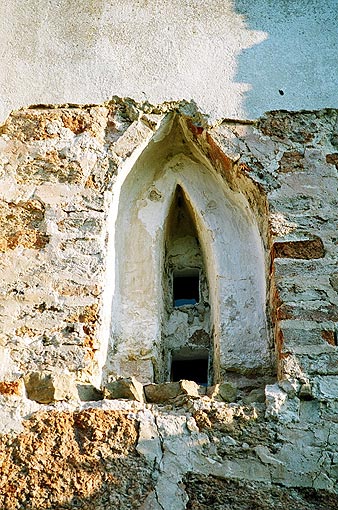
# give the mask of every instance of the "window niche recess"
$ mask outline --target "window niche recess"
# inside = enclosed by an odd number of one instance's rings
[[[163,339],[164,365],[168,368],[163,380],[177,381],[181,379],[193,380],[200,384],[207,385],[211,380],[210,354],[211,334],[209,296],[209,291],[202,250],[192,208],[182,188],[177,186],[169,212],[166,226],[164,271],[163,278],[164,304]]]

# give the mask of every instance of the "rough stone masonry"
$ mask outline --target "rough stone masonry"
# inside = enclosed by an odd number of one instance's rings
[[[332,509],[337,507],[338,441],[338,360],[337,356],[338,310],[337,225],[338,186],[338,110],[271,112],[254,122],[224,121],[210,127],[192,103],[167,103],[157,107],[116,98],[102,105],[37,106],[13,112],[0,130],[0,217],[1,355],[0,378],[1,416],[0,507],[6,509],[116,508],[171,509],[234,508],[240,510],[256,508]],[[157,212],[171,205],[172,181],[183,187],[201,247],[209,289],[208,303],[211,380],[207,388],[192,381],[170,381],[169,355],[164,346],[170,332],[174,350],[180,330],[196,339],[205,319],[195,306],[182,311],[182,322],[169,331],[163,299],[165,220]],[[246,277],[235,274],[238,266]]]

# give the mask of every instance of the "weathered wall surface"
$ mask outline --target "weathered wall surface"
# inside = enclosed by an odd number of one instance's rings
[[[173,104],[145,110],[132,102],[116,101],[98,107],[27,109],[12,114],[0,131],[0,170],[1,364],[0,368],[1,430],[1,505],[5,510],[51,508],[109,508],[112,504],[127,508],[159,509],[208,508],[212,494],[223,505],[224,493],[234,489],[233,509],[239,502],[242,489],[237,479],[250,486],[254,496],[263,500],[266,486],[271,497],[286,499],[289,508],[335,508],[337,504],[338,389],[337,328],[338,317],[337,222],[338,111],[333,109],[296,113],[273,111],[255,122],[226,122],[208,128],[199,114],[188,104]],[[185,127],[184,145],[190,144],[214,169],[220,182],[247,204],[261,238],[265,262],[267,316],[274,344],[266,346],[275,357],[278,375],[268,382],[250,373],[250,378],[223,371],[224,383],[203,395],[193,384],[139,386],[136,381],[107,381],[103,396],[99,389],[103,368],[108,376],[116,352],[108,349],[112,315],[114,232],[117,211],[112,205],[121,191],[122,180],[148,146],[164,134],[159,127],[175,113]],[[138,351],[132,361],[138,377]],[[115,398],[132,398],[140,402],[109,400]],[[248,350],[246,337],[237,339]],[[296,492],[286,493],[285,487],[297,487]],[[42,412],[25,422],[36,411]],[[150,359],[145,351],[142,360]]]
[[[254,216],[245,197],[245,187],[232,191],[225,180],[206,159],[203,149],[192,140],[193,136],[183,120],[174,119],[169,115],[161,124],[155,135],[130,170],[126,169],[124,179],[121,171],[121,190],[116,200],[115,245],[114,259],[108,255],[108,265],[115,268],[115,288],[112,312],[112,353],[109,357],[113,375],[135,375],[135,359],[140,370],[141,382],[163,382],[168,380],[169,355],[188,340],[202,325],[199,319],[198,306],[204,306],[201,299],[196,307],[188,307],[180,318],[173,304],[164,273],[165,261],[165,250],[170,245],[165,233],[177,186],[184,190],[193,212],[197,238],[204,255],[210,290],[207,306],[210,310],[211,329],[214,330],[211,341],[214,347],[214,379],[217,383],[226,369],[247,372],[265,371],[271,369],[271,355],[265,313],[266,289],[263,245]],[[168,300],[171,300],[169,311],[177,313],[168,317]],[[172,334],[178,338],[171,343],[168,337]],[[186,260],[180,269],[190,268]],[[238,342],[238,338],[247,338],[248,342]],[[188,321],[194,329],[188,332]],[[170,275],[174,268],[166,268]],[[191,249],[187,254],[194,255]],[[163,349],[168,352],[162,356]]]
[[[148,382],[153,380],[152,370],[158,356],[154,350],[155,340],[161,333],[161,277],[162,243],[160,235],[180,171],[169,171],[167,150],[175,151],[177,146],[165,138],[164,155],[159,156],[160,143],[154,137],[152,153],[156,158],[140,158],[141,164],[133,165],[163,117],[163,112],[145,114],[130,103],[117,103],[110,106],[79,109],[26,110],[11,117],[3,129],[3,240],[4,296],[2,312],[5,353],[14,348],[10,358],[17,364],[7,369],[12,373],[40,369],[54,370],[66,367],[80,380],[100,383],[102,365],[117,366],[113,375],[135,375]],[[226,298],[236,304],[235,290],[242,296],[236,306],[246,305],[249,311],[254,303],[251,320],[244,328],[242,320],[237,323],[238,336],[252,329],[251,342],[258,343],[264,323],[265,292],[263,258],[257,234],[241,220],[243,207],[239,198],[236,206],[236,193],[228,191],[229,212],[223,210],[223,216],[233,218],[227,223],[230,235],[214,207],[208,220],[207,173],[202,168],[200,180],[190,178],[198,209],[207,219],[205,232],[220,231],[213,244],[216,257],[214,280],[221,280],[220,292],[213,299],[212,313],[218,315],[217,329],[233,328],[229,315],[230,306],[219,306]],[[228,271],[239,281],[246,275],[247,284],[233,290],[228,282],[221,263],[225,252],[233,253]],[[266,333],[265,343],[247,351],[248,365],[255,368],[255,357],[268,351]],[[252,256],[242,249],[241,272],[234,263],[238,246],[248,247],[249,239],[252,246]],[[147,199],[152,180],[157,183],[164,200]],[[112,351],[106,359],[112,329],[113,335]],[[134,197],[134,181],[143,190]],[[197,173],[197,165],[193,164],[187,175]],[[208,195],[218,193],[219,183],[210,190]],[[239,364],[246,365],[244,347]],[[122,215],[121,208],[130,211],[134,216]],[[120,189],[125,180],[130,194]],[[146,181],[143,166],[152,177]],[[133,209],[131,199],[142,205]],[[166,122],[158,137],[165,136]],[[205,244],[208,250],[212,243],[206,237]],[[219,201],[222,213],[223,198],[221,194]],[[240,240],[230,244],[230,237]],[[239,317],[239,309],[232,312]],[[237,207],[240,215],[233,214]],[[224,336],[231,337],[231,330]]]
[[[144,307],[137,281],[150,299],[154,286],[158,295],[152,298],[151,313],[161,316],[161,279],[154,264],[136,278],[139,256],[147,262],[156,257],[161,261],[159,233],[135,232],[129,240],[137,248],[137,237],[149,236],[149,241],[135,250],[135,268],[125,269],[127,251],[121,240],[130,227],[128,217],[114,235],[120,207],[128,207],[129,198],[120,193],[122,184],[137,160],[149,142],[158,147],[155,134],[165,113],[159,109],[146,113],[132,103],[116,102],[106,106],[77,109],[60,108],[43,110],[29,109],[13,114],[2,128],[1,142],[2,184],[1,190],[2,348],[5,361],[1,368],[3,379],[13,379],[33,370],[51,370],[67,368],[80,381],[100,384],[102,366],[114,362],[114,350],[107,355],[112,329],[124,327],[129,331],[123,347],[135,369],[122,369],[114,375],[140,375],[136,367],[141,361],[154,363],[149,338],[142,344],[145,325],[133,328],[133,312]],[[258,303],[266,301],[267,319],[273,324],[276,341],[279,374],[300,378],[304,382],[313,374],[320,389],[324,378],[336,375],[337,311],[336,227],[337,223],[337,111],[333,110],[297,114],[274,112],[253,124],[225,123],[208,130],[194,125],[202,119],[190,110],[185,145],[191,144],[215,169],[226,188],[252,211],[265,249],[266,295],[259,297]],[[222,330],[232,324],[231,313],[240,317],[240,306],[249,300],[250,295],[236,305],[236,292],[252,294],[252,303],[261,293],[260,282],[253,274],[242,289],[220,288],[220,299],[214,298],[212,313],[219,307],[218,316]],[[138,199],[140,218],[152,225],[155,217],[162,226],[157,200],[143,199],[142,193]],[[245,320],[252,314],[251,329],[259,331],[259,306],[247,308]],[[239,262],[254,260],[260,247],[247,244],[248,253],[242,251]],[[230,328],[220,346],[221,358],[237,348],[225,343],[232,333]],[[142,165],[148,168],[152,160],[142,156],[133,182],[143,175]],[[215,241],[206,241],[212,259],[222,235],[221,230]],[[255,343],[248,329],[239,343],[246,348]],[[227,278],[216,258],[215,280]],[[129,300],[133,303],[129,320],[120,321]],[[189,107],[183,104],[162,107],[188,112]],[[122,303],[120,312],[111,305],[114,295]],[[240,234],[241,224],[238,219],[230,237]],[[218,231],[224,225],[216,223],[207,228]],[[197,204],[206,219],[208,214],[201,202]],[[220,247],[220,254],[229,252],[230,245]],[[123,295],[119,285],[130,290]],[[160,194],[173,192],[164,187]],[[234,279],[236,269],[229,266]],[[157,169],[157,178],[163,170]],[[255,281],[256,291],[250,282]]]
[[[1,468],[0,501],[2,510],[15,510],[21,508],[28,510],[57,509],[109,510],[113,508],[147,510],[222,509],[250,510],[254,499],[256,510],[287,508],[293,510],[336,510],[338,497],[335,493],[338,464],[337,453],[338,423],[328,420],[324,404],[313,401],[302,401],[300,414],[292,419],[290,414],[279,414],[285,419],[275,421],[264,417],[264,404],[247,405],[229,404],[185,396],[180,398],[161,406],[108,400],[74,410],[74,405],[64,405],[57,410],[40,406],[39,411],[29,420],[24,420],[24,429],[17,434],[6,434],[0,437]],[[19,404],[17,397],[7,397],[7,405],[15,407]]]
[[[11,110],[30,104],[61,103],[101,103],[116,94],[156,103],[168,100],[194,99],[202,110],[214,118],[256,118],[268,110],[277,109],[299,110],[338,106],[337,84],[338,74],[337,0],[284,1],[262,0],[253,3],[249,0],[197,0],[186,2],[175,0],[123,0],[83,0],[79,5],[70,0],[26,0],[23,6],[19,0],[9,0],[0,4],[1,76],[0,121],[4,120]]]

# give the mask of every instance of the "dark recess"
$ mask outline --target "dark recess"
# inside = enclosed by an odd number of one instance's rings
[[[200,385],[207,386],[208,380],[208,358],[201,359],[197,359],[173,360],[171,368],[171,380],[174,382],[179,381],[183,379],[190,380],[194,381]]]
[[[173,283],[173,288],[174,306],[181,306],[189,304],[196,304],[199,300],[199,275],[192,275],[190,276],[174,276]]]

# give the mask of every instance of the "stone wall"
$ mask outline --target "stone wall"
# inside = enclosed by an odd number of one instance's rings
[[[13,113],[0,130],[0,212],[1,358],[0,375],[2,446],[6,459],[2,465],[3,508],[109,508],[109,493],[122,508],[197,508],[193,489],[197,474],[219,494],[224,490],[220,478],[245,481],[258,495],[263,482],[269,487],[305,487],[315,492],[299,492],[297,497],[319,506],[322,497],[335,508],[336,496],[320,495],[319,489],[337,493],[337,440],[338,372],[337,354],[338,314],[337,223],[338,111],[332,110],[293,113],[282,111],[270,112],[256,122],[225,121],[209,127],[192,103],[170,103],[157,107],[116,99],[104,105],[70,106],[25,109]],[[219,348],[220,372],[216,387],[204,391],[165,386],[143,388],[134,380],[115,381],[116,377],[134,376],[142,381],[145,367],[156,367],[156,352],[150,344],[141,352],[139,348],[143,332],[138,328],[130,344],[111,345],[112,324],[122,317],[114,314],[114,296],[124,274],[114,262],[124,265],[122,243],[113,236],[119,222],[118,199],[123,197],[123,207],[128,210],[126,190],[142,185],[143,166],[155,146],[160,148],[158,159],[169,161],[168,147],[188,146],[186,157],[205,165],[239,210],[246,210],[259,242],[247,243],[248,251],[238,253],[238,263],[246,267],[260,245],[263,257],[256,259],[263,269],[251,301],[262,305],[248,305],[245,320],[254,326],[266,319],[266,335],[253,334],[265,355],[249,365],[253,350],[249,333],[235,337],[237,366],[227,356],[229,344]],[[128,487],[118,481],[121,468],[140,468],[143,473],[136,485]],[[144,215],[147,202],[158,203],[160,190],[147,183],[144,190],[148,197],[144,202],[136,195]],[[31,470],[44,470],[44,464],[52,465],[48,492]],[[236,310],[236,305],[214,298],[220,322],[226,310]],[[114,419],[122,435],[120,447],[109,440],[113,430],[106,422]],[[47,428],[52,433],[53,445],[37,439]],[[62,436],[65,428],[73,446],[65,453]],[[131,333],[138,320],[136,307],[135,316],[126,326]],[[88,420],[103,423],[92,434]],[[60,472],[68,489],[60,496]],[[123,426],[134,439],[126,446]],[[176,140],[173,146],[160,143],[168,136]],[[111,400],[118,397],[136,399],[140,403]],[[74,463],[80,452],[82,467]],[[90,456],[95,441],[96,460]],[[120,223],[127,233],[130,224]],[[106,450],[114,452],[112,462]],[[238,498],[242,488],[236,486]]]
[[[29,510],[81,508],[91,510],[108,510],[115,506],[124,509],[182,510],[188,508],[207,510],[212,505],[218,509],[251,510],[254,499],[257,510],[280,509],[282,504],[293,510],[334,510],[337,506],[337,456],[338,428],[332,408],[330,418],[327,411],[328,404],[314,400],[301,402],[299,416],[284,415],[284,419],[272,419],[263,413],[266,405],[257,403],[246,405],[235,403],[228,404],[208,399],[181,395],[179,399],[153,406],[119,400],[106,400],[83,405],[69,404],[35,407],[36,413],[28,420],[24,420],[22,429],[1,436],[0,446],[1,458],[0,503],[3,510],[15,510],[21,508]],[[1,399],[6,408],[6,418],[1,421],[9,429],[9,415],[18,423],[22,398],[13,396]]]

